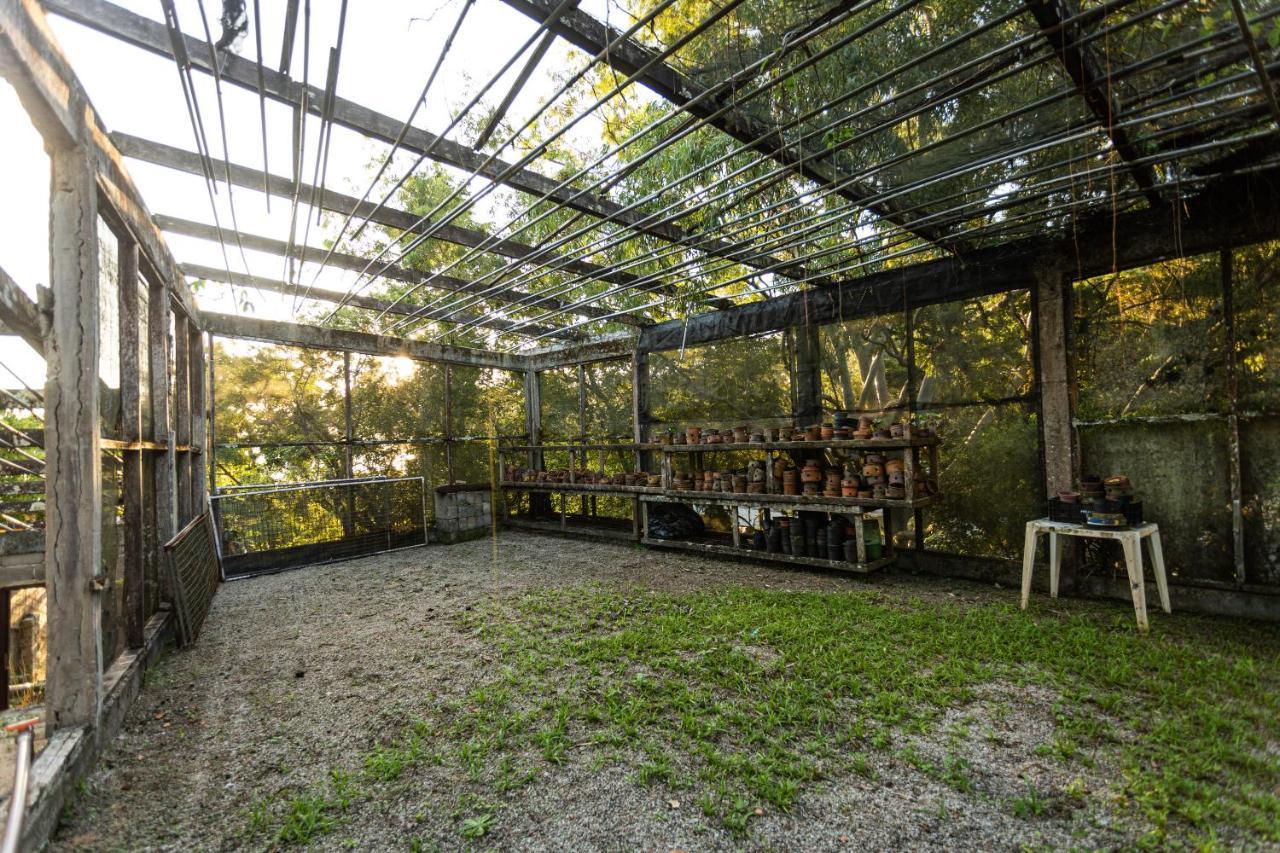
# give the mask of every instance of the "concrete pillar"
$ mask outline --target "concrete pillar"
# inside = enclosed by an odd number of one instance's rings
[[[1033,300],[1035,311],[1035,339],[1041,437],[1044,463],[1044,481],[1046,496],[1053,496],[1058,490],[1072,490],[1079,479],[1080,463],[1078,442],[1073,423],[1076,399],[1076,390],[1073,363],[1072,326],[1073,322],[1071,280],[1059,267],[1045,267],[1034,270]]]

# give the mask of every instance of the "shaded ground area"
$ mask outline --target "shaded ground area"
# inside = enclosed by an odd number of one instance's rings
[[[224,585],[195,648],[170,655],[153,671],[122,732],[62,821],[53,849],[262,849],[306,844],[318,849],[586,848],[665,849],[1112,846],[1202,840],[1245,846],[1280,843],[1280,638],[1272,627],[1155,614],[1152,637],[1135,636],[1129,606],[1040,600],[1030,615],[1016,611],[1016,591],[912,577],[844,578],[509,532],[498,540],[415,550]]]

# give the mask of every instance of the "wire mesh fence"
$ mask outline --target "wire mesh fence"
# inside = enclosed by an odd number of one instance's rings
[[[226,577],[242,577],[282,569],[352,558],[426,543],[424,477],[411,477],[318,482],[235,490],[211,496]]]

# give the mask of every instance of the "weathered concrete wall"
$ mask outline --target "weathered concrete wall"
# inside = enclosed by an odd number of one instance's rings
[[[1242,492],[1243,505],[1246,578],[1250,583],[1280,585],[1280,418],[1241,419]]]
[[[1164,551],[1172,582],[1193,579],[1227,582],[1234,579],[1226,422],[1205,420],[1186,423],[1120,424],[1080,428],[1083,471],[1103,475],[1124,474],[1130,477],[1137,497],[1143,501],[1144,519],[1159,523]]]
[[[442,541],[448,543],[478,538],[490,531],[492,524],[492,498],[489,488],[450,489],[446,487],[435,490],[434,501],[437,537]]]

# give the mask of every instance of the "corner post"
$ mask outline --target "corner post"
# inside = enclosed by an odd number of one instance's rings
[[[76,726],[96,726],[101,715],[103,655],[101,631],[101,596],[96,587],[102,568],[102,491],[100,449],[98,209],[95,175],[82,148],[71,146],[51,149],[50,238],[51,318],[45,335],[46,377],[46,472],[49,513],[47,518],[45,568],[49,628],[46,695],[48,732]]]

